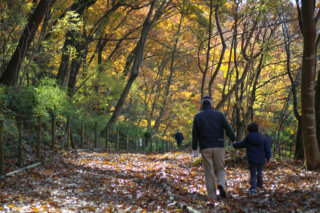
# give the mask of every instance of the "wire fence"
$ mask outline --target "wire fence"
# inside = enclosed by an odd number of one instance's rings
[[[156,152],[166,152],[173,149],[173,143],[156,136],[149,137],[142,133],[138,134],[132,130],[131,126],[114,126],[110,128],[106,128],[107,125],[88,120],[80,120],[75,118],[50,116],[52,117],[39,117],[29,120],[21,119],[17,119],[13,122],[8,120],[0,120],[0,176],[6,176],[10,170],[9,165],[13,164],[20,168],[25,167],[42,162],[48,157],[48,153],[55,153],[59,150],[67,150],[76,149],[80,150],[91,149],[102,149],[112,151],[141,152],[147,153]]]

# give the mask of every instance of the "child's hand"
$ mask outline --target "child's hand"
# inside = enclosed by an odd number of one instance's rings
[[[237,142],[238,141],[234,141],[232,142],[233,148],[234,146]]]

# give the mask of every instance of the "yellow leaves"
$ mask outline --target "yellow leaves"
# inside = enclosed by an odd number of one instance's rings
[[[11,204],[7,206],[10,208],[11,209],[15,207],[15,204]]]
[[[97,208],[92,206],[87,206],[85,207],[81,207],[82,210],[92,211],[96,211]]]
[[[194,157],[193,164],[196,165],[201,165],[202,163],[202,158],[203,157],[199,156],[195,158]]]
[[[0,211],[7,212],[62,212],[66,211],[77,212],[185,212],[181,205],[182,201],[188,208],[196,209],[200,212],[205,212],[213,207],[208,205],[206,198],[206,191],[203,168],[193,164],[194,160],[188,152],[173,152],[161,154],[117,153],[110,151],[109,153],[89,152],[78,151],[77,157],[70,155],[65,157],[70,166],[66,168],[53,163],[55,169],[49,165],[45,165],[39,182],[39,172],[36,179],[34,173],[27,173],[24,178],[15,179],[12,188],[18,187],[25,192],[20,196],[10,193],[4,194],[11,189],[9,184],[0,183],[1,190],[0,199],[4,205],[0,207]],[[227,151],[226,169],[227,177],[227,191],[231,199],[219,200],[215,203],[214,210],[218,212],[240,212],[261,207],[256,203],[267,203],[272,200],[275,213],[286,208],[289,212],[294,210],[290,205],[295,204],[295,209],[300,209],[303,205],[305,211],[312,210],[319,206],[317,194],[320,185],[318,172],[303,172],[296,168],[297,163],[272,161],[272,165],[264,173],[265,192],[260,192],[258,197],[249,198],[247,193],[249,173],[245,160],[239,158],[239,153]],[[59,174],[56,180],[48,171]],[[87,164],[80,165],[80,157]],[[230,157],[231,153],[234,157]]]
[[[125,117],[122,115],[123,116],[119,116],[118,120],[121,122],[124,121]]]

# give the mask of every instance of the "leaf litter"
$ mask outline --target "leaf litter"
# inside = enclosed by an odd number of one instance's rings
[[[301,162],[292,160],[280,161],[273,159],[264,172],[264,188],[254,196],[249,195],[248,191],[249,185],[249,174],[245,156],[242,152],[227,151],[226,163],[227,199],[219,199],[214,203],[207,202],[205,183],[203,170],[198,159],[194,160],[189,152],[173,152],[154,154],[128,153],[112,151],[108,152],[80,151],[76,152],[66,152],[61,155],[57,155],[50,161],[37,168],[0,180],[0,211],[9,212],[280,212],[320,212],[320,171],[304,171]]]

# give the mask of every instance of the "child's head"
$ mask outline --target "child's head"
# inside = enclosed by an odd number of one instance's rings
[[[251,123],[247,126],[247,130],[251,133],[254,132],[258,132],[259,131],[259,127],[257,123],[253,122]]]

